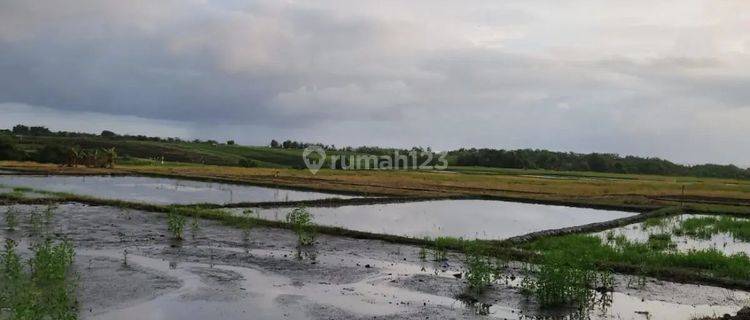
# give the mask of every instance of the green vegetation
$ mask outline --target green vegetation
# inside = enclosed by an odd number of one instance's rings
[[[291,227],[298,237],[298,242],[300,246],[308,246],[313,244],[315,239],[315,227],[313,223],[313,216],[305,207],[299,207],[290,211],[286,216],[286,221]]]
[[[663,227],[667,226],[668,218],[658,217],[653,217],[655,218],[650,218],[646,219],[643,223],[643,230],[647,229],[659,227]]]
[[[469,292],[476,296],[478,295],[494,281],[495,277],[496,269],[491,262],[489,257],[484,255],[482,248],[474,244],[468,244],[465,250],[465,261],[464,263],[467,270],[464,275],[468,283],[468,288]]]
[[[183,235],[184,228],[186,221],[185,216],[180,214],[174,210],[169,212],[167,219],[169,232],[172,233],[173,237],[177,240],[183,240]]]
[[[586,309],[592,302],[595,293],[594,288],[603,291],[611,290],[613,283],[612,273],[606,272],[596,272],[592,265],[583,260],[557,253],[553,253],[544,256],[541,262],[535,266],[529,265],[525,268],[524,275],[521,285],[522,291],[525,295],[534,297],[543,308],[574,305],[581,309]]]
[[[630,242],[624,239],[617,241],[615,246],[603,242],[599,236],[575,234],[556,237],[544,238],[525,245],[526,249],[541,253],[543,255],[575,257],[585,265],[608,264],[626,264],[632,266],[644,266],[644,271],[655,271],[671,268],[685,269],[717,277],[727,277],[733,279],[744,280],[750,277],[750,258],[744,253],[727,256],[717,249],[695,250],[686,252],[668,251],[662,251],[661,247],[654,248],[651,244]],[[663,239],[657,241],[663,243]]]
[[[16,251],[16,244],[11,240],[6,240],[5,248],[0,257],[0,310],[0,316],[4,319],[24,320],[47,319],[53,319],[68,320],[77,319],[75,292],[75,284],[72,280],[71,268],[74,258],[74,249],[70,243],[64,242],[54,245],[48,240],[33,248],[34,255],[25,267]]]
[[[399,149],[374,147],[338,147],[317,143],[307,143],[287,140],[283,142],[271,141],[270,146],[242,146],[229,139],[225,144],[211,140],[203,141],[199,140],[187,141],[177,138],[148,137],[141,135],[120,135],[108,130],[98,134],[71,132],[54,132],[44,127],[18,125],[0,134],[0,160],[32,160],[44,163],[64,163],[71,148],[95,150],[116,148],[127,164],[160,164],[162,161],[247,167],[303,168],[302,149],[308,146],[315,145],[323,147],[328,154],[334,154],[347,158],[352,155],[361,154],[392,157],[395,150],[403,155],[412,151],[433,154],[431,164],[435,164],[437,155],[428,148]],[[474,167],[520,169],[540,169],[554,172],[566,171],[684,176],[738,179],[750,179],[750,169],[744,169],[731,165],[716,165],[710,164],[690,166],[677,164],[661,159],[598,153],[584,154],[524,149],[520,150],[462,149],[448,152],[447,159],[450,166],[463,168]],[[422,163],[427,158],[420,155],[418,162]]]
[[[533,150],[529,149],[515,150],[475,149],[462,149],[448,152],[449,164],[459,166],[471,166],[494,167],[524,169],[541,169],[559,171],[587,171],[609,173],[647,174],[660,175],[685,176],[744,179],[750,178],[750,170],[739,168],[733,165],[716,165],[710,164],[690,166],[676,164],[669,161],[657,158],[644,158],[631,156],[623,157],[616,154],[604,154],[600,153],[582,154],[567,152],[555,152],[544,150]]]
[[[750,220],[724,216],[719,217],[697,217],[685,219],[672,231],[677,235],[685,235],[701,239],[708,239],[713,235],[719,233],[728,233],[736,239],[743,241],[750,241]]]
[[[658,234],[650,234],[646,244],[653,250],[656,251],[672,250],[676,248],[676,244],[672,240],[670,234],[664,233]]]

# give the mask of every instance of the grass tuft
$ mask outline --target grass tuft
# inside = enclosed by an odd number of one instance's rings
[[[184,228],[186,221],[185,216],[180,214],[173,210],[168,213],[168,229],[170,233],[172,233],[173,237],[177,240],[183,240]]]

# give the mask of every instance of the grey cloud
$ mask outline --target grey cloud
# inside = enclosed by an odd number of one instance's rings
[[[750,40],[740,27],[743,22],[729,14],[749,5],[724,3],[708,13],[716,25],[692,24],[696,10],[710,2],[662,4],[677,9],[673,14],[653,15],[648,3],[636,1],[609,11],[596,1],[576,1],[564,7],[554,1],[470,1],[470,5],[447,1],[309,2],[243,1],[115,1],[69,0],[52,3],[8,0],[0,2],[0,102],[19,103],[77,114],[89,112],[151,119],[171,127],[186,127],[185,135],[219,138],[246,135],[245,143],[262,143],[271,137],[344,144],[431,145],[441,149],[468,146],[551,148],[557,150],[600,151],[662,156],[685,162],[718,161],[743,163],[748,153],[737,138],[750,123],[745,110],[750,107],[748,44]],[[706,154],[705,150],[683,141],[700,141],[723,154]],[[580,12],[600,12],[600,17]]]

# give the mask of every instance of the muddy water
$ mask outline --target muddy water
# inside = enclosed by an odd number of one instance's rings
[[[101,198],[163,204],[227,203],[311,200],[329,198],[351,198],[351,196],[251,186],[161,178],[126,176],[115,177],[109,176],[40,176],[0,175],[0,185],[16,187],[28,187],[45,191],[64,192]]]
[[[138,211],[70,204],[59,206],[51,222],[40,227],[29,224],[30,213],[46,208],[39,206],[16,206],[21,224],[16,232],[8,232],[0,218],[0,238],[31,239],[44,235],[68,238],[76,245],[76,269],[81,277],[78,294],[83,319],[436,319],[474,319],[478,318],[533,319],[539,316],[566,317],[564,311],[539,311],[532,301],[522,297],[517,287],[518,280],[504,280],[520,274],[520,267],[512,262],[504,270],[504,279],[494,283],[480,299],[485,308],[467,306],[453,298],[464,290],[466,282],[453,276],[463,271],[460,256],[451,254],[444,262],[422,261],[418,259],[419,248],[373,241],[327,236],[320,236],[313,247],[296,254],[296,235],[286,230],[261,228],[251,229],[248,233],[209,221],[199,221],[200,228],[194,231],[187,228],[184,241],[170,241],[163,215]],[[629,289],[625,276],[617,276],[612,303],[592,309],[590,317],[596,319],[690,319],[695,316],[716,315],[737,311],[749,297],[747,293],[705,286],[684,285],[649,280],[644,290]],[[0,207],[1,214],[8,208]]]
[[[413,237],[432,237],[443,236],[462,237],[468,239],[502,239],[548,229],[559,228],[604,221],[630,216],[635,213],[558,206],[529,204],[499,201],[479,200],[443,200],[419,202],[350,206],[331,208],[308,208],[314,217],[315,224],[342,227],[353,230]],[[266,219],[283,220],[289,208],[262,209],[254,208],[253,212]],[[230,209],[235,214],[241,214],[244,209]]]
[[[689,236],[680,236],[674,235],[673,230],[680,226],[681,222],[688,218],[716,217],[714,216],[686,214],[662,219],[664,224],[648,226],[643,223],[638,223],[597,233],[603,240],[606,240],[609,233],[613,236],[623,236],[631,242],[646,243],[650,235],[659,234],[668,234],[672,235],[672,241],[676,246],[676,250],[682,252],[693,250],[715,249],[729,255],[739,253],[750,254],[750,243],[734,238],[731,234],[725,233],[717,233],[712,235],[707,239],[702,239]]]

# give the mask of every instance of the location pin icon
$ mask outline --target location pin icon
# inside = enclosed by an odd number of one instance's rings
[[[304,163],[309,170],[314,175],[318,172],[323,165],[325,161],[326,154],[324,149],[320,146],[312,146],[305,148],[302,155]],[[311,157],[313,154],[318,156]]]

